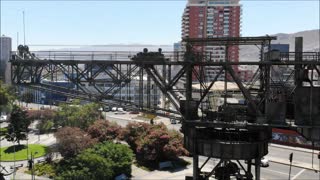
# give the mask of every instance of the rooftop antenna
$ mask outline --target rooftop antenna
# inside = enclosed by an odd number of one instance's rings
[[[24,40],[24,45],[26,45],[25,42],[25,12],[23,10],[23,26]]]

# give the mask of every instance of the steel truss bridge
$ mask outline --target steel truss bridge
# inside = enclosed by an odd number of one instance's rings
[[[130,54],[122,52],[113,53],[107,52],[43,52],[30,52],[26,46],[19,46],[18,51],[11,57],[12,73],[12,82],[19,86],[24,86],[41,90],[102,103],[124,106],[128,109],[137,110],[171,118],[181,120],[185,146],[193,156],[193,179],[207,179],[213,175],[218,179],[227,179],[233,176],[242,179],[254,179],[251,172],[252,160],[258,161],[268,153],[268,143],[271,138],[271,127],[278,127],[295,129],[312,141],[320,141],[320,93],[319,89],[320,65],[320,52],[302,52],[302,38],[296,38],[295,52],[283,53],[275,51],[270,51],[270,43],[277,37],[263,37],[214,38],[206,39],[183,39],[186,46],[186,52],[149,52],[145,50],[139,53]],[[258,47],[260,58],[255,61],[245,61],[237,62],[230,58],[228,48],[241,45],[253,45]],[[212,53],[195,51],[196,46],[216,46],[225,48],[225,62],[216,62]],[[241,79],[237,70],[242,64],[257,69],[250,80]],[[222,159],[211,172],[203,172],[202,169],[211,158],[217,158]],[[62,78],[75,86],[71,88],[58,86],[54,84]],[[236,95],[246,100],[242,103],[229,103],[228,99]],[[224,79],[223,88],[218,91],[213,88],[220,78]],[[198,160],[199,155],[207,156],[208,160],[199,167]],[[255,167],[255,179],[260,179],[260,167],[258,163]],[[207,72],[210,67],[216,70],[212,77],[208,79]],[[223,105],[213,104],[215,98],[223,99]],[[238,160],[248,160],[246,169]],[[236,90],[230,90],[230,82],[237,86]],[[161,97],[159,106],[159,93]]]

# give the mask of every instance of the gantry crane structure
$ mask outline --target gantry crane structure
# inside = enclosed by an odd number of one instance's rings
[[[271,41],[277,37],[265,36],[261,37],[235,37],[187,39],[182,40],[186,45],[186,50],[182,52],[167,53],[160,50],[156,52],[150,52],[146,49],[142,52],[130,57],[118,54],[118,59],[111,59],[103,52],[98,53],[78,52],[30,52],[26,46],[20,46],[17,53],[11,57],[12,71],[12,82],[19,86],[25,86],[51,92],[64,94],[68,96],[108,103],[120,104],[129,108],[181,120],[185,147],[193,155],[193,179],[207,179],[212,176],[218,179],[229,179],[232,175],[239,179],[260,179],[260,163],[255,163],[255,173],[250,172],[253,162],[260,162],[261,158],[268,153],[268,143],[271,138],[271,128],[275,127],[296,129],[311,141],[320,141],[320,93],[319,89],[320,63],[320,57],[319,52],[303,52],[301,37],[296,38],[295,52],[282,53],[270,50]],[[235,62],[228,54],[228,46],[253,45],[259,47],[260,58],[255,61],[245,61]],[[193,47],[206,45],[224,47],[225,51],[225,61],[214,62],[211,53],[195,51]],[[215,94],[212,88],[223,73],[224,75],[224,86],[223,93],[219,94],[225,101],[217,108],[212,108],[210,101],[211,95]],[[251,80],[247,82],[240,78],[234,69],[239,65],[256,66],[256,71]],[[60,73],[70,82],[74,84],[75,88],[60,87],[48,82],[54,82]],[[131,94],[130,87],[134,78],[139,81],[138,101],[123,97]],[[203,168],[212,157],[220,159],[219,163],[209,172],[204,172]],[[170,102],[169,107],[159,107],[155,95],[160,90],[166,101]],[[232,93],[238,93],[246,100],[242,103],[229,103],[227,98],[233,95]],[[211,82],[206,77],[206,70],[209,66],[219,69]],[[237,84],[238,92],[230,92],[228,86],[229,81]],[[209,158],[199,167],[199,155]],[[107,88],[101,88],[102,83],[113,84]],[[245,168],[238,160],[244,160],[248,162]],[[199,88],[193,87],[195,83],[199,84]],[[123,95],[115,96],[119,93]]]

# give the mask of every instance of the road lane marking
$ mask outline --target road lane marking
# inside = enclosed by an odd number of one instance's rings
[[[281,172],[279,171],[272,170],[265,168],[267,169],[263,169],[269,171],[274,172],[285,175],[288,175],[288,173]]]
[[[303,173],[306,169],[303,169],[295,175],[292,179],[293,180],[295,179]]]

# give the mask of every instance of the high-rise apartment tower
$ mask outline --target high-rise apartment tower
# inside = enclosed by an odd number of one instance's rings
[[[183,14],[182,19],[182,38],[203,38],[226,37],[240,37],[241,5],[239,4],[239,0],[189,0]],[[228,60],[238,62],[239,60],[239,46],[230,46],[227,54],[225,48],[226,47],[208,46],[198,46],[193,49],[199,52],[206,52],[206,55],[210,57],[212,61],[224,61],[226,54],[228,55]],[[206,70],[206,75],[209,80],[213,79],[218,70],[217,68],[211,67]],[[234,69],[237,73],[239,69],[235,68]],[[218,78],[223,79],[223,75]]]
[[[3,36],[0,37],[0,79],[2,82],[10,84],[11,82],[11,67],[9,61],[12,48],[11,46],[12,42],[11,38],[3,35]]]

